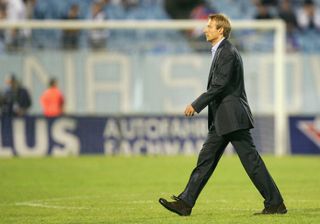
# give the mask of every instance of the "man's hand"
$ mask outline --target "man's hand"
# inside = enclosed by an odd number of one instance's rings
[[[193,105],[188,105],[185,110],[185,112],[184,110],[185,116],[189,117],[194,115],[195,111],[193,107],[191,106]]]

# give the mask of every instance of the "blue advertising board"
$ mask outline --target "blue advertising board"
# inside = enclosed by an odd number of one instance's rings
[[[61,156],[85,154],[124,154],[128,155],[135,154],[193,154],[199,151],[207,134],[207,121],[206,117],[199,117],[190,119],[182,116],[124,116],[118,117],[114,116],[102,117],[62,117],[54,119],[49,119],[39,116],[31,116],[29,117],[13,119],[2,117],[1,120],[0,156],[43,156],[48,155]]]
[[[320,154],[320,117],[312,116],[291,116],[289,119],[290,136],[291,154]]]
[[[95,154],[116,155],[120,154],[131,155],[141,154],[158,155],[197,154],[201,148],[207,135],[207,116],[197,116],[190,118],[178,115],[141,115],[137,116],[131,115],[122,115],[120,116],[67,116],[51,119],[46,118],[42,116],[29,116],[21,118],[10,118],[2,117],[0,124],[0,157],[21,156],[62,156],[86,154]],[[290,131],[291,153],[297,153],[320,154],[319,122],[313,117],[290,117]],[[274,154],[274,133],[273,118],[266,116],[258,116],[255,120],[255,127],[252,131],[253,137],[258,151],[262,153]]]

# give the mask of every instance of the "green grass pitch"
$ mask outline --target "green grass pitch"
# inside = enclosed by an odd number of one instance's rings
[[[169,198],[170,194],[177,194],[183,189],[196,162],[196,156],[176,156],[172,157],[156,156],[117,157],[87,156],[63,158],[24,158],[0,159],[0,224],[49,224],[53,223],[74,224],[91,223],[95,224],[110,223],[148,223],[153,224],[162,223],[169,224],[186,223],[190,224],[197,223],[250,223],[254,224],[273,223],[286,224],[320,223],[320,157],[304,157],[300,156],[277,158],[269,156],[264,156],[264,161],[279,187],[283,195],[289,212],[285,215],[252,216],[253,213],[261,210],[263,206],[263,200],[245,173],[237,156],[222,156],[218,167],[201,194],[195,207],[190,217],[181,217],[166,210],[157,202],[159,197]]]

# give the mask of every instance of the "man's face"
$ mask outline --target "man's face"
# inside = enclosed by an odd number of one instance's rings
[[[221,37],[223,33],[223,28],[216,29],[216,21],[211,19],[209,19],[209,20],[206,27],[205,27],[203,32],[204,32],[207,41],[213,43]]]

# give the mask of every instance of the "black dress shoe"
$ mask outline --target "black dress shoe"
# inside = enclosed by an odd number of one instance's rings
[[[260,215],[277,214],[283,214],[287,213],[287,210],[285,205],[283,204],[285,203],[282,203],[278,205],[268,206],[270,207],[265,207],[261,212],[253,214],[256,215]]]
[[[189,206],[183,201],[177,197],[176,196],[172,196],[172,200],[173,199],[175,200],[171,202],[169,202],[165,199],[161,198],[159,199],[159,203],[164,206],[164,207],[170,211],[175,213],[181,216],[189,216],[191,213],[192,209],[193,208]]]

